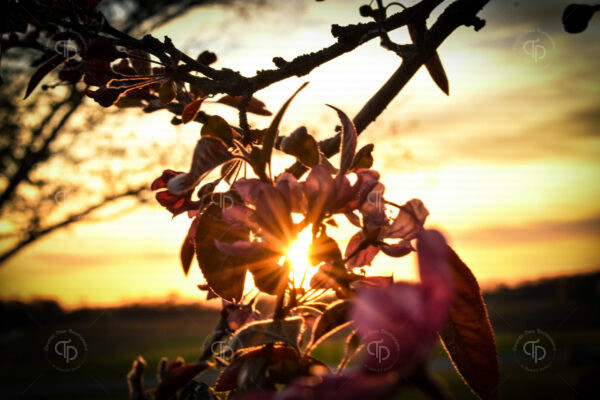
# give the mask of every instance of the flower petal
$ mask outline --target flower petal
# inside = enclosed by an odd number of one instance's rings
[[[363,222],[368,229],[371,229],[384,226],[387,222],[387,217],[385,213],[386,209],[384,197],[385,186],[381,183],[377,183],[368,194],[365,201],[361,204],[359,209],[363,217]]]
[[[233,204],[229,206],[224,208],[222,212],[223,219],[228,225],[234,229],[240,230],[249,229],[257,229],[256,223],[251,220],[253,212],[253,210],[247,207],[237,204]]]
[[[307,209],[307,202],[303,192],[302,187],[295,177],[292,174],[283,172],[276,180],[276,187],[282,195],[288,204],[291,212],[305,213]]]
[[[399,211],[397,216],[389,227],[385,228],[384,237],[397,238],[412,239],[422,228],[429,213],[421,200],[413,199],[403,205]]]
[[[369,245],[367,247],[359,251],[347,261],[347,266],[351,268],[359,268],[366,265],[370,265],[373,260],[380,250],[377,246]],[[355,252],[364,241],[364,236],[362,232],[357,232],[350,240],[346,248],[345,253],[345,257],[348,257]]]
[[[258,179],[248,179],[242,178],[237,181],[232,185],[232,189],[239,194],[242,199],[247,203],[252,205],[256,205],[259,196],[263,187],[268,184]]]
[[[162,188],[166,188],[169,181],[169,180],[184,172],[178,172],[168,169],[163,171],[162,175],[154,180],[151,186],[151,190],[157,190]]]
[[[414,249],[409,240],[403,240],[395,244],[384,244],[380,246],[381,250],[387,255],[391,257],[402,257],[411,253]]]
[[[304,184],[304,192],[308,202],[308,210],[310,214],[309,219],[312,221],[316,221],[322,218],[326,205],[330,202],[331,198],[334,194],[334,181],[327,169],[327,168],[322,165],[317,165],[311,169]]]

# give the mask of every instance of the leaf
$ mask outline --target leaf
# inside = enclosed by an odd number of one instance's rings
[[[448,79],[440,58],[437,52],[430,58],[429,58],[425,64],[425,66],[433,80],[442,91],[447,95],[449,95],[449,84]]]
[[[176,86],[174,80],[167,80],[160,86],[159,91],[159,99],[163,104],[167,104],[174,100],[176,96]]]
[[[318,343],[345,326],[350,323],[349,316],[350,310],[352,306],[352,302],[347,299],[340,300],[328,306],[323,313],[317,319],[314,326],[310,343],[308,349],[314,348]]]
[[[186,105],[182,112],[181,117],[183,124],[186,124],[195,119],[197,114],[204,99],[205,98],[200,98],[193,101]]]
[[[24,98],[25,99],[29,96],[45,76],[68,60],[59,54],[55,54],[43,63],[33,74],[28,84]]]
[[[214,115],[216,116],[210,116],[207,120],[203,125],[201,131],[201,136],[210,136],[218,138],[222,140],[229,146],[233,146],[233,140],[234,134],[232,129],[226,121],[222,117]]]
[[[374,144],[367,144],[360,149],[355,155],[350,168],[350,172],[354,171],[358,169],[367,168],[367,169],[372,167],[374,161],[372,153],[374,149]]]
[[[170,180],[167,186],[169,191],[175,195],[182,195],[192,189],[206,177],[212,170],[233,158],[232,154],[228,150],[224,142],[220,139],[208,136],[204,136],[198,141],[195,149],[190,169],[188,173],[178,175]]]
[[[287,284],[290,270],[288,264],[280,265],[279,266],[277,257],[262,254],[258,256],[248,264],[248,268],[251,273],[252,274],[255,286],[262,292],[273,295],[278,295],[284,290]]]
[[[264,116],[269,116],[273,113],[267,109],[265,104],[261,101],[255,98],[256,97],[251,97],[246,107],[246,111],[251,113]],[[241,96],[236,96],[224,95],[216,102],[223,104],[233,107],[237,108],[243,97]]]
[[[336,111],[341,122],[342,126],[341,135],[340,154],[341,154],[339,175],[344,175],[350,168],[353,161],[356,150],[357,142],[357,134],[356,129],[353,123],[345,113],[333,106],[327,105]]]
[[[180,250],[180,258],[185,276],[187,276],[194,256],[194,246],[186,236]]]
[[[195,250],[200,268],[207,283],[214,292],[225,299],[231,301],[239,301],[243,294],[246,271],[246,267],[239,259],[223,253],[215,246],[215,240],[230,243],[239,240],[249,240],[249,233],[245,231],[235,230],[222,221],[221,209],[217,203],[211,203],[200,214],[195,236]]]
[[[234,352],[240,349],[245,348],[281,342],[288,344],[297,350],[298,344],[298,339],[303,321],[301,317],[290,317],[285,319],[270,320],[260,321],[246,325],[240,330],[236,332],[234,337],[230,340],[229,345]]]
[[[350,361],[364,346],[361,335],[357,330],[353,330],[347,337],[345,342],[345,346],[344,355],[340,362],[338,366],[338,373],[342,371]]]
[[[270,166],[272,152],[278,133],[278,128],[285,112],[291,102],[300,91],[308,85],[308,82],[304,82],[296,91],[281,107],[273,119],[267,131],[263,140],[263,144],[260,161],[260,165],[259,167],[260,171],[264,172],[266,164]]]
[[[166,372],[166,375],[159,384],[156,391],[156,400],[167,400],[178,391],[184,388],[196,375],[205,370],[208,366],[206,363],[202,362],[198,364],[189,364],[178,367]]]
[[[308,133],[306,127],[301,126],[282,140],[281,146],[281,150],[286,153],[295,156],[300,162],[309,167],[311,167],[319,163],[320,156],[319,155],[319,147],[317,142],[313,136]]]
[[[457,371],[474,392],[484,400],[498,398],[499,375],[497,350],[493,331],[488,316],[487,310],[482,298],[479,286],[474,276],[470,270],[453,250],[449,247],[449,262],[451,267],[456,289],[455,299],[450,311],[449,321],[445,327],[440,333],[441,340]]]
[[[256,373],[262,375],[262,379],[266,378],[264,372],[268,372],[268,382],[264,382],[270,386],[276,383],[293,379],[301,367],[298,352],[292,347],[284,345],[276,345],[272,347],[261,346],[246,350],[238,354],[235,358],[220,374],[215,384],[215,390],[221,392],[237,389],[240,375],[244,372]],[[281,376],[285,368],[287,373],[293,372],[287,379],[280,379],[285,377]]]
[[[433,80],[440,89],[447,95],[449,95],[449,83],[443,66],[437,52],[435,52],[424,64]],[[421,48],[423,43],[426,28],[424,19],[417,22],[412,22],[407,25],[410,37],[414,44]]]

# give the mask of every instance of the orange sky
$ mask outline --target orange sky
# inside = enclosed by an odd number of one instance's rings
[[[515,6],[514,2],[493,2],[482,14],[488,25],[478,33],[464,27],[441,46],[440,54],[450,80],[451,97],[444,96],[421,70],[380,118],[365,131],[358,144],[375,143],[375,165],[387,187],[386,197],[399,203],[414,197],[422,199],[432,213],[428,225],[442,229],[484,285],[583,271],[598,267],[600,224],[599,100],[600,94],[598,23],[579,36],[562,33],[559,20],[565,2],[549,1],[540,9],[531,4]],[[154,204],[116,220],[99,223],[80,224],[35,244],[0,268],[1,298],[53,297],[72,307],[83,303],[101,305],[143,299],[157,299],[173,293],[186,300],[199,298],[195,285],[203,280],[196,267],[185,280],[178,263],[178,247],[190,221],[183,215],[171,221],[169,213]],[[328,25],[358,22],[358,1],[292,2],[245,13],[247,19],[240,22],[238,12],[215,7],[196,9],[155,33],[168,35],[191,54],[208,47],[219,55],[218,67],[226,66],[250,75],[258,69],[270,67],[273,55],[288,58],[332,43]],[[397,67],[398,59],[373,41],[352,54],[344,56],[314,71],[307,78],[287,80],[257,94],[274,111],[305,79],[311,82],[292,104],[283,122],[283,132],[304,123],[319,139],[327,136],[336,122],[334,113],[323,104],[334,104],[352,116]],[[186,159],[179,159],[148,172],[148,180],[166,168],[186,169],[199,126],[171,127],[168,114],[140,115],[134,111],[109,123],[112,130],[136,133],[137,141],[168,141],[188,150]],[[389,259],[380,254],[372,268],[375,273],[392,273],[399,278],[412,276],[412,260]],[[522,49],[534,28],[547,54],[535,63]],[[234,111],[207,104],[207,110],[236,122]],[[344,225],[339,235],[343,243],[353,231]],[[291,159],[280,156],[275,165],[282,169]],[[268,119],[257,117],[250,122],[265,127]],[[408,36],[400,30],[391,36],[400,41]]]

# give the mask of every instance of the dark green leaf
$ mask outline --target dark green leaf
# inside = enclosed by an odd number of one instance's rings
[[[163,104],[167,104],[174,100],[176,96],[176,86],[175,82],[171,80],[167,80],[160,86],[159,91],[159,99]]]
[[[296,349],[298,345],[298,339],[303,321],[301,317],[291,317],[286,319],[270,320],[256,322],[245,326],[240,330],[236,332],[235,336],[231,340],[229,345],[233,351],[245,348],[282,342],[290,345]]]
[[[210,116],[207,120],[203,125],[201,131],[201,136],[210,136],[215,137],[220,139],[224,142],[229,146],[233,146],[233,140],[234,134],[232,129],[226,121],[222,117],[214,115],[216,116]]]
[[[314,325],[311,340],[311,342],[308,347],[310,349],[317,345],[317,344],[328,336],[336,332],[351,322],[349,319],[349,314],[352,304],[352,300],[344,299],[336,302],[327,307],[323,314],[318,317]]]

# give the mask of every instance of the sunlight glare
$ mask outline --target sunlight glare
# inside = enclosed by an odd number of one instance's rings
[[[299,287],[301,285],[305,288],[309,287],[310,280],[317,271],[317,267],[312,267],[309,262],[308,255],[309,247],[312,241],[312,234],[309,226],[299,233],[296,241],[291,244],[286,254],[291,264],[291,272],[290,279],[294,281],[294,286]],[[302,283],[303,276],[306,274],[303,282]]]

